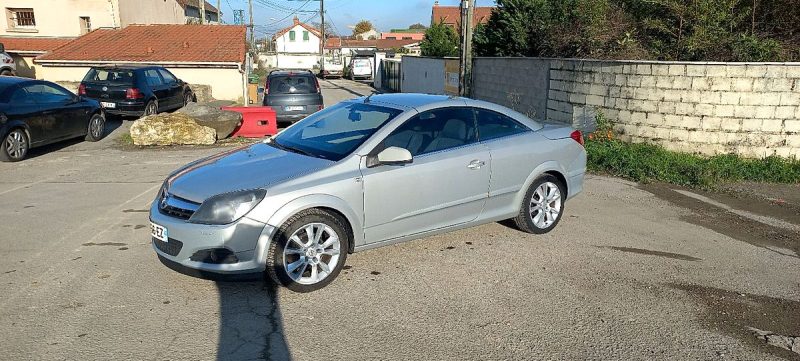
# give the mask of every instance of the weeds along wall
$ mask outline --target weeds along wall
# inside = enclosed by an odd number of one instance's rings
[[[800,63],[697,63],[675,62],[609,61],[525,58],[476,58],[473,69],[473,97],[503,104],[530,116],[580,125],[600,112],[614,124],[615,131],[624,141],[657,143],[670,150],[710,155],[732,153],[746,157],[761,158],[772,155],[800,158]]]

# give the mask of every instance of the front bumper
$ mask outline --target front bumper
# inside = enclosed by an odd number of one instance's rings
[[[165,243],[155,238],[150,239],[155,251],[159,257],[184,267],[200,271],[222,274],[239,274],[265,271],[265,260],[266,248],[275,228],[254,220],[245,217],[236,222],[226,225],[207,225],[191,223],[185,220],[162,214],[158,209],[157,201],[152,203],[150,211],[150,221],[166,228],[169,242]],[[198,260],[206,257],[197,257],[205,252],[217,249],[228,249],[235,257],[235,263],[212,263]]]

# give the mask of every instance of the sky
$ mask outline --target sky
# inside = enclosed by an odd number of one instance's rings
[[[365,19],[371,21],[378,31],[388,31],[394,28],[407,28],[410,24],[421,23],[428,26],[430,22],[431,10],[434,0],[325,0],[326,22],[332,22],[337,33],[349,36],[352,32],[351,27],[361,19]],[[303,22],[319,22],[319,0],[252,0],[257,37],[270,36],[279,30],[291,24],[292,20],[295,15]],[[245,22],[249,22],[248,0],[220,0],[223,19],[226,23],[234,23],[233,9],[239,9],[244,10]],[[477,6],[490,6],[494,5],[494,0],[477,0]],[[440,5],[458,5],[460,0],[439,0]],[[216,6],[218,0],[208,0],[212,5]]]

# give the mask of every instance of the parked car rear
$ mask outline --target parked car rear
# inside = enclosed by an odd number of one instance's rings
[[[263,105],[275,109],[278,122],[294,122],[302,119],[311,114],[323,109],[323,98],[318,80],[312,72],[307,70],[295,71],[278,70],[270,72],[265,82]]]
[[[103,67],[94,67],[90,69],[79,86],[79,95],[99,101],[107,113],[120,115],[135,116],[150,115],[169,110],[177,109],[194,100],[194,96],[188,84],[176,77],[165,68],[156,66],[143,67],[133,66],[107,66]]]
[[[363,79],[364,80],[371,80],[373,76],[373,66],[371,58],[355,57],[351,59],[349,70],[350,74],[350,79],[353,80]]]
[[[0,76],[16,76],[16,64],[13,58],[7,53],[5,51],[4,45],[0,42]]]

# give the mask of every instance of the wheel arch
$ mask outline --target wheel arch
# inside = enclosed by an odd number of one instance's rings
[[[24,122],[16,120],[9,119],[6,124],[5,131],[0,135],[0,139],[4,139],[12,130],[20,128],[24,130],[28,139],[28,143],[32,143],[31,135],[29,126]]]
[[[333,195],[319,194],[312,194],[297,198],[289,202],[273,214],[268,221],[267,224],[273,227],[278,228],[294,215],[304,210],[315,208],[321,209],[332,213],[341,218],[348,230],[351,240],[348,251],[351,254],[354,250],[355,246],[363,243],[363,235],[362,224],[356,212],[342,199]]]
[[[554,161],[549,161],[539,165],[532,171],[515,197],[514,201],[518,208],[521,204],[528,190],[535,180],[545,174],[554,176],[560,181],[561,181],[565,189],[565,194],[569,194],[568,191],[569,186],[565,174],[567,173],[559,163]]]

